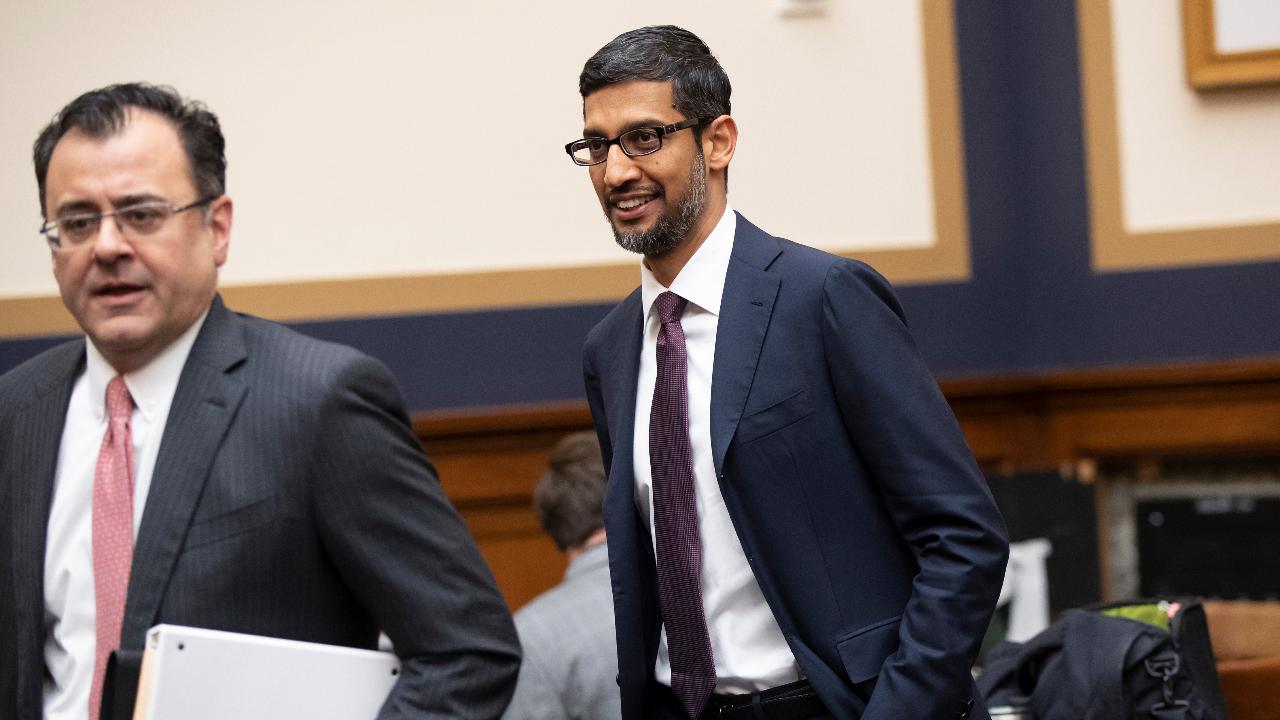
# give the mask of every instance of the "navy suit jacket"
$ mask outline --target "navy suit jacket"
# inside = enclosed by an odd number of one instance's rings
[[[868,266],[768,235],[739,216],[719,316],[711,395],[711,445],[721,492],[751,568],[801,669],[835,717],[886,720],[963,717],[987,717],[971,681],[970,669],[999,594],[1007,557],[1007,536],[1002,520],[951,411],[914,346],[899,305],[888,283]],[[652,543],[635,505],[632,442],[643,317],[638,289],[591,331],[583,353],[588,399],[610,477],[605,501],[624,718],[652,717],[649,694],[661,626]]]
[[[510,615],[470,534],[446,498],[411,429],[394,379],[382,364],[349,348],[311,339],[270,322],[229,312],[216,297],[183,369],[170,410],[136,542],[122,633],[122,649],[140,651],[149,627],[167,623],[374,649],[380,628],[388,634],[403,660],[401,676],[381,712],[381,718],[495,718],[502,712],[516,679],[519,649]],[[86,360],[83,339],[56,347],[0,377],[0,718],[40,718],[45,629],[43,587],[46,532],[61,436],[71,389]]]

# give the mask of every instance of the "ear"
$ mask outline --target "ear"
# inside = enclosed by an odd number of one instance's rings
[[[233,219],[233,203],[229,196],[224,194],[212,202],[209,212],[209,227],[212,234],[214,256],[217,267],[221,267],[226,262]]]
[[[735,152],[738,133],[735,120],[730,115],[721,115],[706,126],[702,134],[702,147],[708,172],[726,170]]]

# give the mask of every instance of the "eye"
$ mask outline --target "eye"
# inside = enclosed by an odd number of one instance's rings
[[[72,216],[58,220],[58,226],[62,232],[71,235],[82,235],[90,233],[98,224],[99,217],[95,215],[81,215],[79,216]]]
[[[652,128],[638,128],[623,136],[623,142],[631,155],[644,155],[656,151],[661,145],[660,135]]]
[[[120,219],[131,228],[139,232],[150,232],[159,228],[165,218],[166,214],[163,209],[157,206],[137,206],[123,209],[119,213]]]
[[[80,214],[72,215],[61,218],[57,221],[56,232],[64,241],[74,244],[79,244],[93,237],[96,233],[102,216],[95,214]]]

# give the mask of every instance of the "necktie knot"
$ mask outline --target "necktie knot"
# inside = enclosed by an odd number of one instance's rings
[[[679,321],[684,310],[687,304],[687,300],[670,291],[665,291],[656,298],[655,305],[658,311],[661,323],[664,325]]]
[[[133,407],[132,398],[122,376],[117,374],[109,383],[107,387],[105,400],[108,417],[113,422],[130,419]]]

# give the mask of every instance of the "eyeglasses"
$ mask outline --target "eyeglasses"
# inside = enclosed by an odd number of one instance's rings
[[[608,158],[609,150],[612,145],[618,144],[627,156],[634,157],[649,155],[661,149],[663,137],[672,133],[704,124],[709,121],[698,119],[689,119],[679,122],[661,126],[635,128],[612,139],[600,138],[585,138],[568,143],[564,148],[578,166],[591,166],[605,162]]]
[[[206,196],[186,206],[176,207],[162,200],[145,201],[107,212],[70,214],[45,222],[40,229],[52,249],[56,250],[79,246],[96,237],[104,218],[113,218],[118,229],[125,239],[132,241],[158,232],[172,215],[207,205],[220,196]]]

